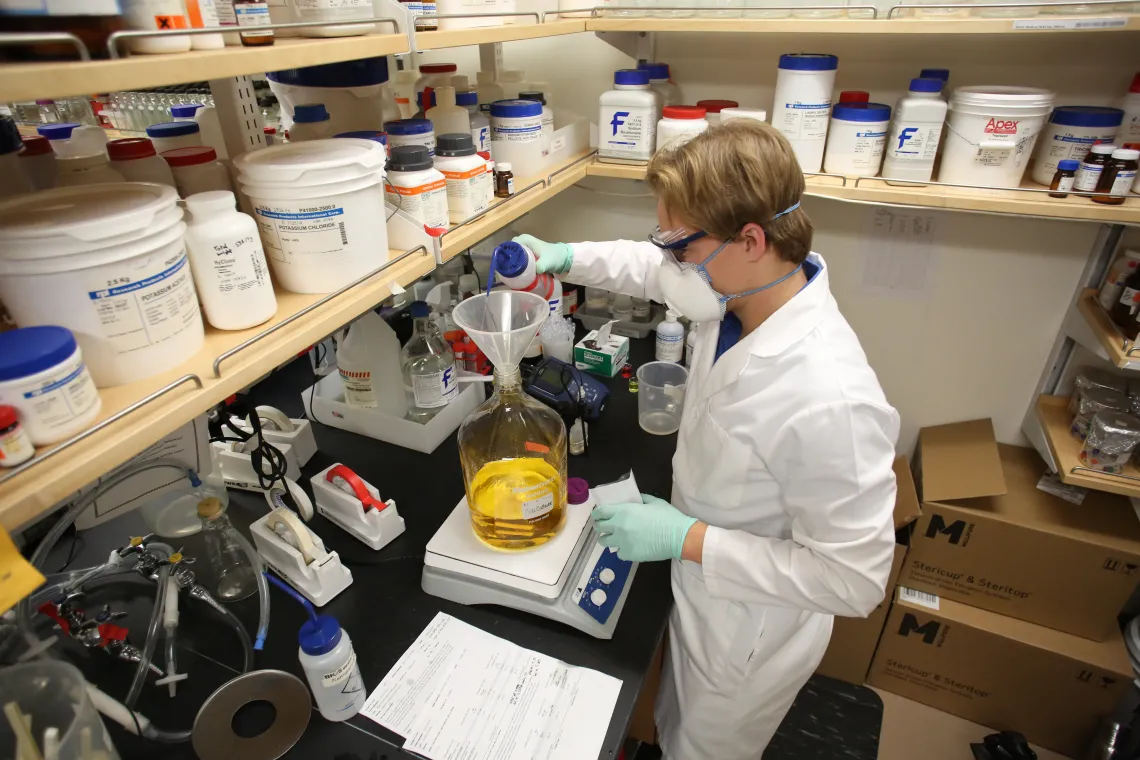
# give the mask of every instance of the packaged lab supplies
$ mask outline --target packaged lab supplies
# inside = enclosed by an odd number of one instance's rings
[[[1089,387],[1080,389],[1077,395],[1077,411],[1070,427],[1070,434],[1076,441],[1084,441],[1088,434],[1089,424],[1093,416],[1099,412],[1111,412],[1128,413],[1130,405],[1126,395],[1117,391],[1099,387]]]
[[[626,363],[629,355],[629,338],[611,333],[603,344],[597,343],[598,333],[607,330],[604,326],[601,331],[592,329],[574,348],[574,361],[577,368],[605,377],[615,377]]]
[[[1089,423],[1088,432],[1079,455],[1081,463],[1093,469],[1108,473],[1121,473],[1140,442],[1140,420],[1130,414],[1117,412],[1101,411],[1093,415]]]

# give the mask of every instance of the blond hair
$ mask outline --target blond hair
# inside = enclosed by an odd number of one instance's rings
[[[798,264],[805,259],[811,247],[813,228],[806,211],[799,209],[773,220],[775,215],[798,203],[804,191],[804,178],[790,144],[782,134],[769,125],[749,119],[733,119],[723,124],[711,127],[685,144],[659,152],[649,163],[647,178],[650,187],[673,217],[720,240],[733,240],[747,223],[756,223],[765,230],[767,241],[783,259]]]

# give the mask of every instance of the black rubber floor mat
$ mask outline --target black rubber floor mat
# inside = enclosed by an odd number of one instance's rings
[[[856,686],[816,674],[805,684],[763,755],[763,760],[877,760],[884,705],[879,696],[867,686]]]

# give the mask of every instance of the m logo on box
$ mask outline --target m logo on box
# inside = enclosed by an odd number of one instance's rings
[[[920,624],[917,618],[912,614],[906,613],[903,618],[898,632],[900,636],[908,637],[911,632],[921,634],[924,644],[933,644],[935,641],[941,626],[937,621],[932,620],[924,624]]]
[[[939,513],[932,513],[928,527],[925,534],[926,538],[934,539],[940,534],[946,535],[950,543],[957,545],[964,546],[968,543],[970,534],[972,530],[972,525],[963,520],[954,521],[948,525]]]

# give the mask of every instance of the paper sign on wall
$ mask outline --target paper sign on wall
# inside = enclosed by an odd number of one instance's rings
[[[923,299],[932,281],[936,255],[935,248],[938,220],[938,215],[903,212],[890,209],[876,209],[868,216],[860,242],[860,250],[865,261],[862,282],[862,290],[870,296],[908,300]]]

